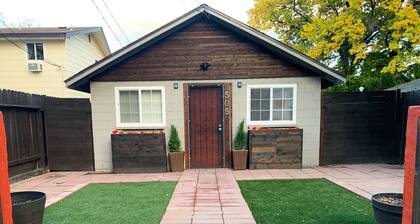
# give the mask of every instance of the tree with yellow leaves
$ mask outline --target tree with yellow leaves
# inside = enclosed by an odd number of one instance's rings
[[[250,16],[249,24],[258,29],[266,31],[273,30],[280,40],[312,57],[336,68],[345,76],[356,75],[400,74],[410,70],[410,66],[418,66],[420,62],[420,26],[419,7],[417,1],[385,0],[255,0],[255,6],[248,12]]]

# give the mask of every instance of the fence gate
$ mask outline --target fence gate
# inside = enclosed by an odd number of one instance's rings
[[[46,100],[45,110],[46,118],[46,137],[48,157],[48,166],[51,171],[66,171],[89,170],[94,170],[94,164],[92,139],[91,110],[89,99],[70,99],[54,98],[48,97]]]
[[[322,93],[321,130],[321,138],[320,165],[347,163],[392,162],[398,157],[399,145],[398,139],[399,131],[398,123],[399,115],[399,91],[384,91],[380,92],[366,92]]]

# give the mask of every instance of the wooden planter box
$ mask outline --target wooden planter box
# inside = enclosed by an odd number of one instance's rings
[[[302,139],[303,129],[293,128],[274,128],[270,130],[250,130],[249,133],[249,165],[250,169],[277,169],[302,168]]]
[[[147,172],[167,172],[167,160],[165,136],[164,134],[111,134],[112,150],[113,171],[116,173]]]

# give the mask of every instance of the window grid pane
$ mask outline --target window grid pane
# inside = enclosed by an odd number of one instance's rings
[[[120,119],[122,123],[140,123],[139,104],[138,91],[136,90],[130,90],[128,91],[120,91]]]
[[[269,88],[253,88],[255,89],[251,89],[251,120],[254,121],[269,121],[270,119],[270,98],[271,92],[270,94],[271,89]]]
[[[273,88],[273,120],[276,120],[289,121],[293,120],[293,88],[288,87],[286,88]]]
[[[160,123],[163,121],[162,110],[162,91],[160,90],[143,90],[141,91],[142,97],[142,122],[145,123]]]
[[[29,60],[35,60],[35,51],[34,44],[32,43],[27,43],[28,57]]]
[[[36,56],[37,60],[44,60],[44,54],[43,43],[36,43],[35,46]]]

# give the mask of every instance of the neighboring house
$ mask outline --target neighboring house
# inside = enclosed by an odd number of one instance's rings
[[[205,5],[201,6],[123,48],[66,80],[67,87],[91,94],[95,163],[96,170],[112,170],[111,139],[110,135],[113,129],[164,129],[168,139],[170,125],[174,124],[179,131],[182,147],[186,152],[186,167],[229,167],[233,134],[241,121],[245,120],[247,127],[298,127],[303,129],[303,167],[319,165],[320,116],[321,88],[345,82],[344,78],[331,69],[270,37],[232,18]]]
[[[404,92],[419,91],[420,89],[420,79],[417,79],[398,85],[388,89],[386,90],[401,90],[399,91]]]
[[[57,27],[55,28],[4,28],[0,29],[0,89],[8,89],[25,92],[58,97],[89,97],[88,94],[66,88],[64,80],[90,65],[110,54],[109,47],[101,27]]]

